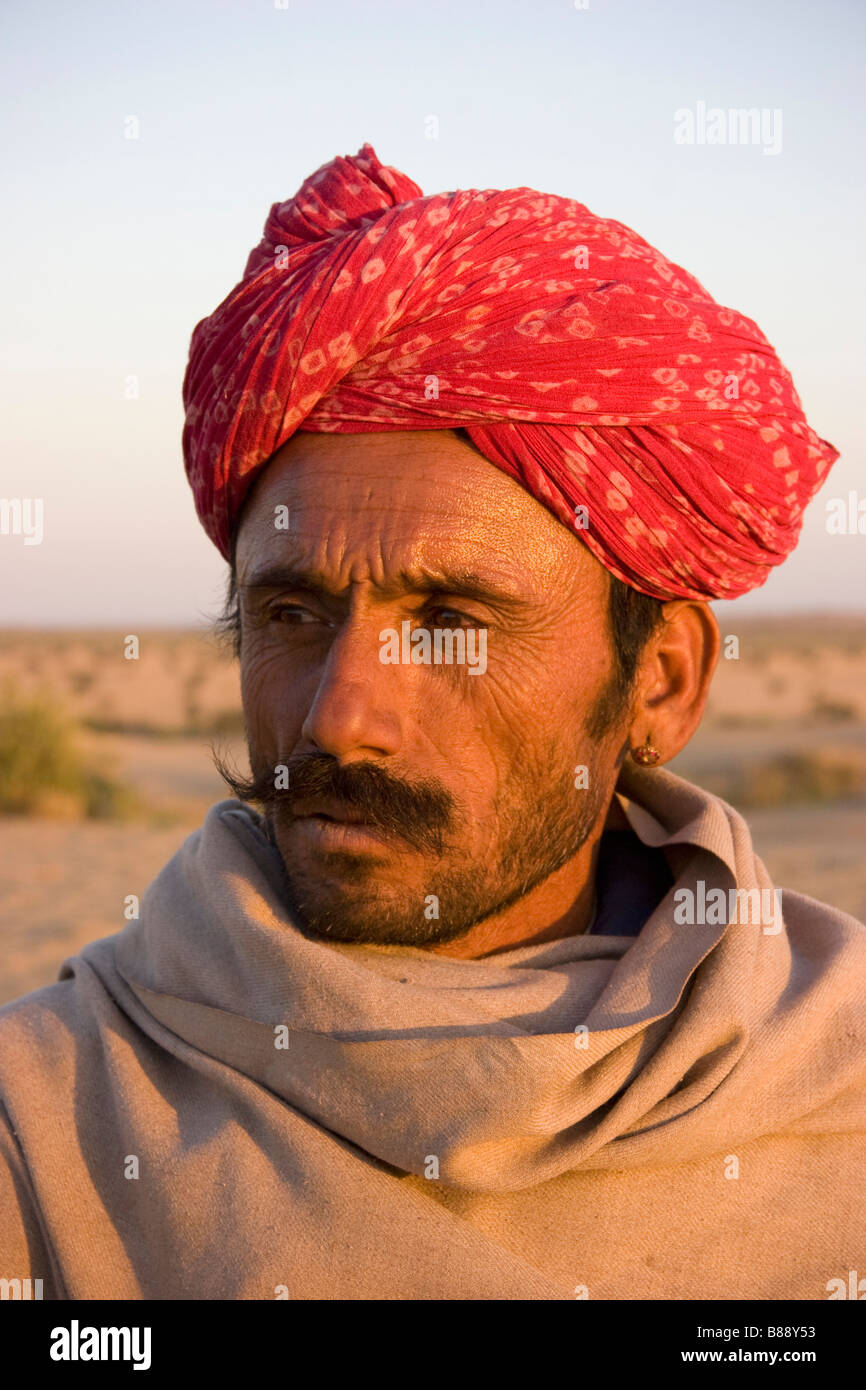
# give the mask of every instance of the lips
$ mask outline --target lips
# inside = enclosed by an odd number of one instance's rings
[[[378,857],[393,850],[394,846],[392,837],[354,816],[351,820],[332,817],[322,812],[309,811],[305,814],[296,814],[291,827],[291,832],[300,837],[300,843],[313,852],[329,852],[340,851],[357,855],[371,855]]]

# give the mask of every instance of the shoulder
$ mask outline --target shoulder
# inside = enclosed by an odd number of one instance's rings
[[[70,978],[31,992],[0,1007],[0,1068],[11,1047],[27,1042],[28,1046],[37,1048],[54,1045],[78,1032],[86,1015],[82,1010],[82,1001],[74,979]]]
[[[779,888],[778,892],[787,936],[795,958],[800,960],[804,969],[819,967],[823,976],[836,977],[841,993],[855,1001],[861,1010],[866,1011],[866,924],[842,910],[793,890]]]
[[[100,961],[110,962],[114,939],[110,937],[92,943],[63,965],[60,981],[27,994],[0,1007],[0,1100],[13,1094],[25,1097],[29,1085],[48,1083],[59,1088],[74,1081],[75,1068],[105,1049],[107,1037],[127,1032],[131,1024],[106,988],[97,967]]]

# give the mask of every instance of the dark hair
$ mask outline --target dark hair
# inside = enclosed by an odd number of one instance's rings
[[[642,594],[609,573],[608,620],[615,660],[614,676],[612,682],[610,708],[618,711],[624,706],[631,692],[640,658],[647,643],[661,622],[662,600]],[[228,643],[235,657],[239,658],[241,647],[241,625],[235,556],[236,528],[232,543],[230,565],[223,610],[213,626],[216,634]]]
[[[228,645],[235,658],[239,658],[241,650],[241,622],[236,570],[236,548],[237,530],[236,526],[232,539],[228,573],[223,608],[213,625],[213,630],[218,639]]]
[[[640,658],[648,642],[661,623],[663,601],[641,593],[609,573],[608,620],[615,660],[615,681],[618,699],[624,704],[631,692]]]

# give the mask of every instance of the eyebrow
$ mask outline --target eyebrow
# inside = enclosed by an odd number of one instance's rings
[[[516,608],[525,604],[529,600],[483,579],[475,571],[450,569],[439,571],[420,569],[414,572],[399,570],[392,581],[379,591],[396,592],[402,587],[405,591],[423,594],[446,593]],[[320,594],[325,593],[338,598],[347,590],[335,591],[320,572],[303,566],[282,564],[277,566],[269,566],[253,572],[247,581],[238,586],[242,592],[282,589]]]

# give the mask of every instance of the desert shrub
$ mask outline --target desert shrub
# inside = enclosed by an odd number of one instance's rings
[[[720,779],[720,785],[712,789],[736,806],[746,808],[760,808],[802,804],[823,804],[852,799],[862,799],[866,793],[866,770],[861,759],[831,750],[817,750],[805,753],[788,753],[750,763]]]
[[[242,735],[244,731],[244,721],[243,710],[224,710],[213,716],[209,721],[203,722],[200,728],[200,732],[216,736],[223,736]]]
[[[821,722],[851,722],[857,719],[858,715],[857,708],[852,703],[828,698],[824,696],[818,696],[813,700],[811,715],[814,720]]]
[[[59,815],[66,817],[121,818],[136,812],[137,799],[132,791],[104,772],[89,767],[78,745],[77,727],[60,705],[47,694],[22,696],[8,683],[0,694],[0,814]]]

